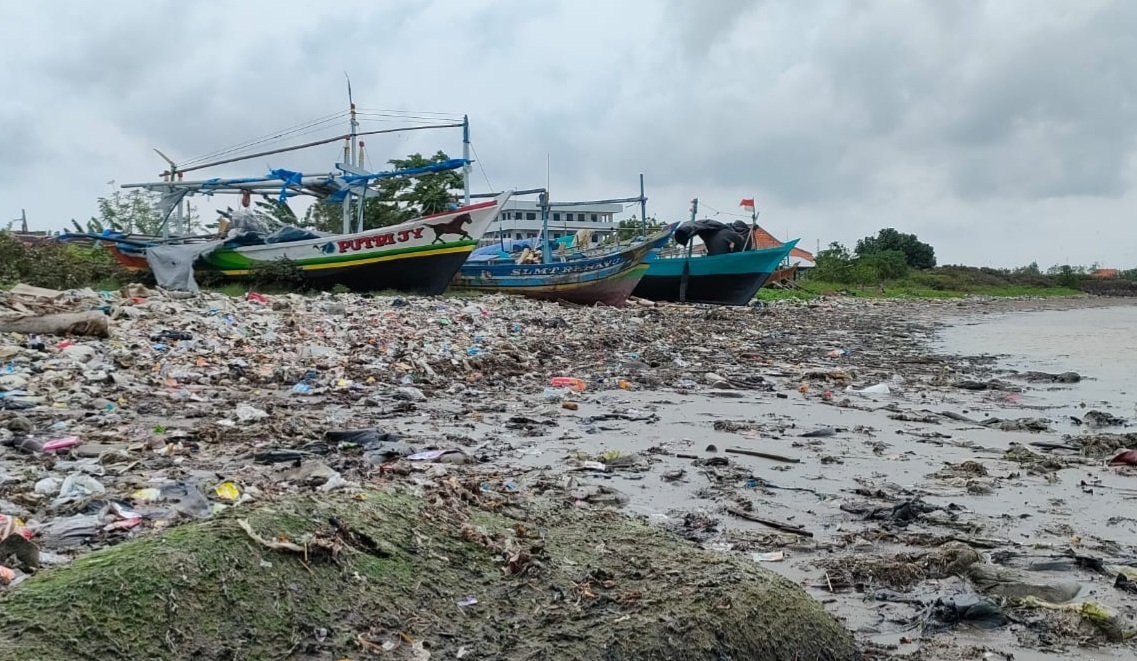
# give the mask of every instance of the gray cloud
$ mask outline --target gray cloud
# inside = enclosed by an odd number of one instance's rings
[[[672,219],[684,216],[691,196],[728,214],[740,198],[756,195],[772,230],[804,236],[806,244],[851,241],[889,225],[931,239],[946,261],[1003,264],[1064,261],[1137,265],[1137,247],[1127,248],[1129,216],[1137,197],[1137,71],[1129,65],[1137,54],[1137,4],[1106,0],[1042,5],[1021,0],[779,2],[774,0],[584,2],[467,1],[310,5],[301,13],[264,0],[180,3],[170,0],[93,5],[56,2],[14,4],[0,30],[0,90],[0,217],[26,206],[35,225],[56,227],[94,212],[94,198],[107,193],[106,182],[154,178],[163,166],[152,146],[185,160],[344,109],[344,71],[349,72],[360,107],[470,113],[479,160],[473,180],[485,188],[484,172],[497,188],[542,185],[549,156],[555,196],[576,199],[631,195],[639,172],[647,176],[652,213]],[[461,151],[457,130],[368,138],[372,166],[413,151]],[[208,174],[258,174],[271,165],[325,172],[337,156],[339,144],[300,155],[266,158]],[[302,138],[311,139],[343,130],[337,123]],[[390,126],[368,114],[364,129]]]

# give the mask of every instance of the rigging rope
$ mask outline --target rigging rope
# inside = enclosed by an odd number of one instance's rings
[[[486,182],[488,191],[492,191],[497,190],[491,183],[485,168],[479,156],[473,143],[471,141],[470,148],[473,153],[475,162],[477,162],[479,167]]]
[[[189,166],[252,148],[259,145],[281,139],[286,136],[311,133],[313,129],[347,117],[349,111],[341,111],[334,114],[264,135],[260,137],[188,160],[178,165]]]

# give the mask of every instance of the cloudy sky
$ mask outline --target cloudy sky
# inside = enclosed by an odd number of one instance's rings
[[[730,221],[741,197],[756,197],[765,226],[779,236],[801,236],[805,246],[854,241],[885,226],[915,233],[935,246],[940,262],[1008,266],[1037,262],[1137,266],[1137,66],[1137,3],[1130,0],[621,0],[458,0],[320,3],[144,0],[103,3],[43,1],[5,4],[0,21],[0,225],[26,208],[35,229],[57,228],[95,213],[95,200],[117,184],[155,179],[164,167],[153,146],[181,162],[340,112],[346,106],[345,71],[350,75],[357,105],[367,109],[469,114],[479,162],[472,177],[477,189],[543,186],[548,157],[554,198],[565,200],[631,196],[638,192],[637,175],[646,174],[650,215],[680,220],[696,195],[706,214]],[[415,151],[461,153],[459,130],[370,138],[372,165]],[[325,173],[340,149],[335,146],[205,172],[209,176],[261,174],[271,166]],[[330,123],[296,136],[301,141],[337,134],[343,125]],[[390,118],[371,113],[363,129],[391,128]]]

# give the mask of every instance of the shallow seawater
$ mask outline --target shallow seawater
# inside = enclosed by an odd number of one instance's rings
[[[1019,400],[1022,404],[1056,407],[1054,414],[1079,415],[1079,411],[1096,408],[1124,418],[1137,419],[1137,384],[1133,383],[1133,374],[1137,366],[1137,305],[1054,311],[1019,312],[998,314],[979,319],[972,317],[940,332],[937,349],[949,353],[972,355],[986,354],[999,356],[998,365],[1005,369],[1021,371],[1076,372],[1084,377],[1080,383],[1069,385],[1037,386]],[[1077,431],[1064,424],[1059,424],[1062,431]]]

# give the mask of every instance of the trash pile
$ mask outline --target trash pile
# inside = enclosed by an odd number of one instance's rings
[[[1030,479],[1056,485],[1068,468],[1101,464],[1134,465],[1132,434],[1109,431],[1126,421],[1106,411],[1081,412],[1077,420],[1092,433],[1051,441],[1059,422],[1048,411],[1015,408],[1033,384],[1073,388],[1080,375],[999,372],[992,357],[932,354],[927,347],[939,323],[976,302],[830,299],[740,309],[633,301],[623,309],[561,305],[505,296],[429,298],[349,294],[228,296],[208,292],[186,295],[132,286],[119,291],[54,291],[20,286],[0,295],[0,584],[16,585],[45,567],[68,564],[86,553],[182,525],[231,520],[249,510],[306,496],[333,499],[364,497],[370,488],[399,486],[449,508],[477,493],[501,511],[525,509],[528,497],[547,497],[572,511],[639,513],[712,551],[743,555],[827,596],[874,591],[908,623],[918,610],[928,636],[974,619],[1003,629],[1027,610],[1088,621],[1097,640],[1117,639],[1085,613],[1108,612],[1108,625],[1128,635],[1113,606],[1040,594],[1007,596],[992,588],[1007,577],[946,565],[937,548],[985,567],[1022,546],[999,538],[1002,512],[979,512],[981,499]],[[975,589],[927,593],[922,586],[962,576]],[[1099,554],[1109,571],[1126,565],[1121,548]],[[456,483],[473,485],[455,495]]]
[[[248,502],[269,500],[304,488],[331,492],[407,471],[406,466],[471,464],[480,461],[446,438],[406,438],[385,430],[384,420],[420,415],[425,402],[446,396],[466,403],[460,417],[526,396],[573,410],[585,390],[771,391],[774,384],[750,369],[805,360],[811,350],[794,342],[783,311],[638,304],[629,309],[567,307],[509,297],[426,299],[356,295],[187,295],[132,286],[119,291],[56,291],[18,285],[0,298],[0,371],[0,511],[8,527],[39,546],[39,560],[10,567],[15,583],[37,566],[64,563],[77,553],[181,522],[203,519]],[[887,314],[870,323],[863,306],[813,305],[877,333],[888,333]],[[513,415],[503,427],[539,436],[557,422]],[[598,486],[567,486],[578,501],[617,502],[621,499]],[[652,414],[623,411],[588,418],[596,426],[608,420],[651,420]],[[888,391],[872,386],[857,391],[867,395]]]

